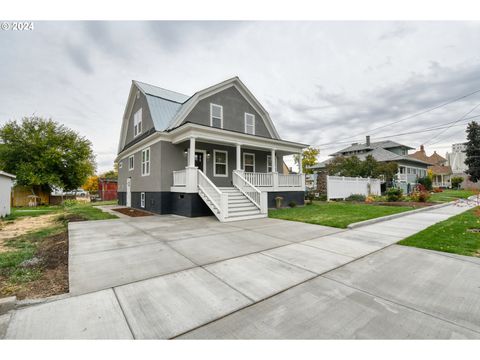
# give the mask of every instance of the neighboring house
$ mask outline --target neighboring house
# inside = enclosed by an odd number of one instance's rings
[[[309,145],[282,140],[277,132],[269,114],[239,79],[235,77],[197,92],[189,96],[136,81],[132,83],[124,115],[116,161],[119,165],[118,186],[119,204],[146,210],[161,214],[176,214],[186,216],[202,216],[214,213],[221,221],[226,221],[267,216],[267,208],[275,206],[275,197],[282,196],[285,204],[293,201],[303,205],[305,185],[304,174],[283,174],[283,156],[302,154],[302,149]]]
[[[480,183],[474,183],[469,180],[470,176],[466,172],[468,168],[466,164],[465,165],[466,156],[465,152],[466,148],[466,143],[457,143],[452,145],[452,149],[451,153],[447,152],[446,154],[447,164],[451,167],[452,171],[452,177],[461,177],[465,180],[461,183],[461,187],[465,189],[470,189],[474,188],[479,189],[480,187]]]
[[[101,200],[103,201],[116,200],[117,198],[117,188],[118,186],[117,179],[99,178],[98,181],[98,194]]]
[[[421,145],[419,150],[409,156],[429,163],[428,170],[432,171],[432,187],[451,187],[451,181],[452,171],[451,167],[447,163],[447,159],[444,158],[435,151],[432,155],[428,156],[425,151],[424,145]]]
[[[15,176],[6,172],[0,171],[0,217],[3,217],[9,215],[11,211],[11,205],[12,191],[13,183]]]
[[[426,175],[427,167],[430,164],[425,161],[413,158],[408,155],[408,151],[413,148],[390,140],[375,142],[370,142],[370,136],[366,136],[366,142],[362,144],[356,143],[351,144],[351,146],[331,154],[332,158],[324,161],[311,167],[314,171],[324,169],[333,158],[338,156],[342,156],[346,157],[356,155],[361,161],[365,160],[367,156],[371,155],[376,160],[380,162],[393,162],[398,164],[398,170],[397,179],[399,183],[404,185],[409,184],[415,184],[417,179]]]

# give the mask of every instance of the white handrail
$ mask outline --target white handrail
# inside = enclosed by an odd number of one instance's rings
[[[248,181],[255,186],[262,187],[262,186],[269,187],[273,186],[273,173],[248,172],[244,172],[244,178]]]
[[[232,181],[233,179],[233,185],[238,189],[250,200],[259,208],[261,213],[268,213],[268,206],[267,202],[268,196],[267,192],[262,192],[246,179],[238,172],[235,170],[233,173]]]
[[[221,218],[226,218],[228,215],[228,193],[222,193],[204,173],[200,170],[198,170],[198,187],[203,193],[212,203],[214,207],[218,210]]]

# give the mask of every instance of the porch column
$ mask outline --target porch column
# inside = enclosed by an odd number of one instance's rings
[[[298,173],[301,174],[302,174],[303,170],[302,169],[302,152],[301,152],[298,154],[299,158],[299,169]]]
[[[195,137],[191,137],[190,140],[190,149],[188,163],[188,167],[195,167]]]
[[[236,144],[236,170],[242,170],[241,165],[241,146],[240,144]]]
[[[272,149],[271,152],[272,171],[273,172],[277,172],[276,155],[276,150],[274,149]]]

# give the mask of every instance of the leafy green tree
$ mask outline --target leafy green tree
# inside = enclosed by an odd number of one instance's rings
[[[0,128],[0,139],[4,142],[0,146],[0,168],[16,175],[17,183],[30,187],[34,189],[40,187],[46,189],[57,187],[69,191],[79,188],[95,170],[95,158],[93,154],[91,142],[70,129],[52,120],[34,117],[23,118],[21,122],[9,121]]]
[[[303,173],[308,174],[314,173],[313,172],[309,167],[315,165],[317,162],[317,158],[320,153],[320,149],[313,147],[309,147],[302,151],[302,169]],[[295,161],[298,165],[299,159],[298,154],[294,156]]]
[[[351,177],[367,177],[378,178],[382,175],[386,181],[390,181],[398,171],[398,166],[396,163],[392,162],[387,163],[379,162],[370,155],[368,155],[363,162],[356,156],[343,157],[339,156],[333,159],[327,166],[327,173],[331,175]]]
[[[477,182],[480,178],[480,126],[477,122],[473,121],[467,125],[467,136],[466,151],[465,149],[466,156],[465,163],[468,168],[466,173],[470,175],[470,181]]]
[[[463,177],[457,176],[451,178],[451,184],[453,189],[459,189],[460,185],[464,180]]]

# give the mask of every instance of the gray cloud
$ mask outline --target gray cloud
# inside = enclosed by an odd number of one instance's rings
[[[415,28],[407,23],[396,23],[393,29],[385,32],[381,35],[380,35],[378,39],[382,41],[383,40],[401,39],[415,32],[416,30]]]
[[[92,74],[94,71],[93,66],[88,56],[89,52],[89,49],[81,45],[71,43],[70,41],[65,44],[65,50],[73,64],[81,70],[88,74]]]

